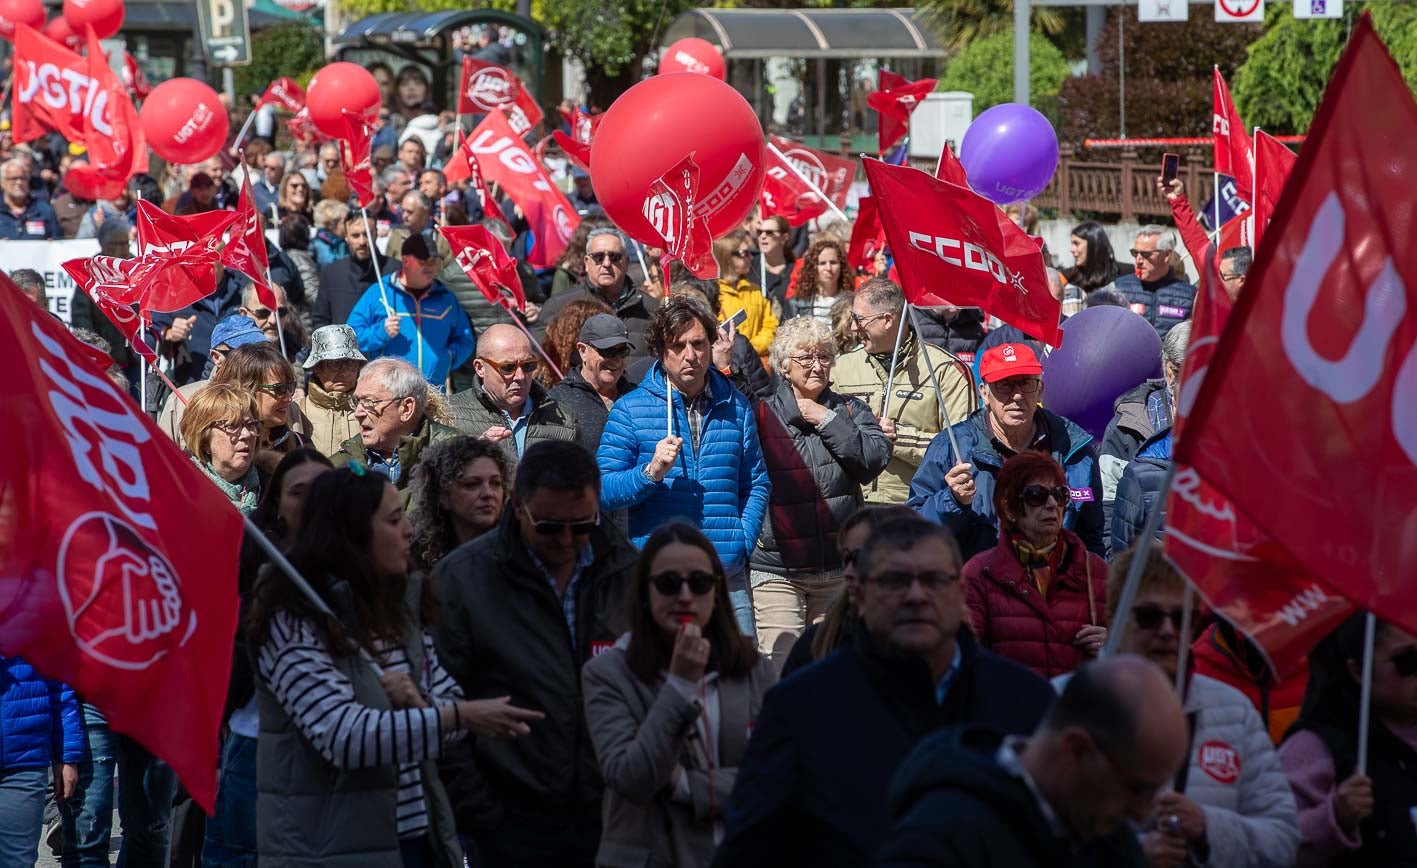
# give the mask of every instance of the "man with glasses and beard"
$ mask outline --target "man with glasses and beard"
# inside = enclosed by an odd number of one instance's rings
[[[539,360],[525,334],[514,326],[503,323],[491,326],[479,337],[473,366],[476,375],[472,387],[457,393],[448,401],[453,424],[463,432],[501,445],[511,462],[515,462],[535,443],[547,440],[575,440],[576,421],[570,410],[549,397],[545,388],[534,379]]]
[[[585,274],[580,283],[572,289],[552,296],[542,308],[536,326],[538,340],[544,340],[545,328],[566,305],[578,299],[591,298],[608,304],[625,323],[632,347],[629,357],[630,364],[651,355],[646,334],[660,302],[644,294],[627,275],[629,262],[626,239],[618,230],[610,226],[601,226],[589,231],[584,261]]]
[[[622,532],[600,514],[600,473],[592,456],[574,442],[548,441],[530,446],[516,472],[510,504],[497,528],[458,548],[437,564],[431,585],[443,604],[442,624],[434,631],[439,659],[469,697],[509,697],[512,704],[544,711],[545,719],[532,725],[530,734],[514,739],[481,739],[444,759],[444,775],[460,834],[477,845],[476,865],[593,867],[600,837],[602,780],[584,717],[580,671],[588,659],[611,648],[623,630],[623,601],[636,553]]]
[[[999,519],[992,501],[997,478],[1005,459],[1029,449],[1049,453],[1065,472],[1069,493],[1062,526],[1078,535],[1089,552],[1106,557],[1101,479],[1092,436],[1070,421],[1040,406],[1043,394],[1042,367],[1032,349],[1026,344],[1003,344],[986,351],[980,363],[982,409],[951,427],[960,454],[955,453],[948,431],[939,433],[931,442],[910,486],[909,505],[927,518],[953,530],[967,561],[998,544]]]

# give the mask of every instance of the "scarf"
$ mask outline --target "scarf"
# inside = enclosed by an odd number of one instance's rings
[[[192,459],[240,511],[244,516],[248,516],[256,510],[259,501],[260,489],[259,475],[253,462],[245,478],[239,483],[228,482],[216,473],[209,463],[203,463],[193,455]]]
[[[1035,546],[1017,532],[1008,532],[1007,538],[1012,550],[1040,592],[1046,598],[1048,588],[1061,567],[1066,554],[1066,546],[1061,544],[1061,537],[1048,546]]]

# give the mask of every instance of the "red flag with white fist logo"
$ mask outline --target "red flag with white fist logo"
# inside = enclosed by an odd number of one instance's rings
[[[45,675],[67,683],[104,713],[111,727],[130,736],[173,767],[197,802],[210,813],[215,803],[218,742],[238,618],[237,565],[243,524],[241,515],[203,473],[104,373],[109,360],[71,336],[61,323],[17,293],[0,293],[0,361],[10,373],[0,385],[0,399],[13,419],[0,455],[0,654],[24,657]]]
[[[717,279],[720,271],[712,251],[713,239],[704,216],[696,211],[699,177],[699,169],[691,153],[653,183],[643,205],[643,215],[657,233],[664,253],[661,259],[663,274],[668,274],[670,260],[677,259],[696,277]]]

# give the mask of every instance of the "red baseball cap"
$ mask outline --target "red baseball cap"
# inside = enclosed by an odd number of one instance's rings
[[[1033,350],[1026,344],[1009,343],[990,348],[982,357],[980,365],[980,376],[984,383],[992,383],[1015,376],[1042,374],[1042,368]]]

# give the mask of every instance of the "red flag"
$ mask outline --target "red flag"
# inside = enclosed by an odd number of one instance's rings
[[[998,206],[969,189],[933,178],[920,170],[889,165],[877,160],[865,160],[866,172],[908,301],[918,305],[976,306],[1054,347],[1061,344],[1060,303],[1050,292],[1039,239],[1028,236],[1008,219]]]
[[[113,199],[124,191],[131,176],[148,170],[147,148],[138,113],[124,85],[112,71],[91,27],[85,26],[87,38],[86,74],[107,104],[100,114],[88,113],[82,116],[83,138],[88,154],[88,162],[72,164],[65,178],[66,187],[75,194],[94,199]]]
[[[1251,168],[1254,157],[1253,144],[1231,99],[1228,87],[1217,66],[1213,72],[1213,149],[1215,170],[1220,174],[1232,176],[1240,198],[1247,202],[1253,202],[1253,182]]]
[[[690,272],[701,278],[718,278],[719,269],[712,251],[713,239],[704,216],[695,211],[699,181],[699,170],[692,152],[652,184],[643,206],[643,214],[658,235],[658,239],[638,239],[663,249],[661,259],[662,273],[669,274],[669,261],[679,259]]]
[[[830,154],[778,136],[772,135],[768,139],[800,173],[821,191],[840,209],[845,210],[850,187],[856,175],[857,165],[855,160]]]
[[[591,114],[574,107],[570,112],[561,109],[561,114],[571,131],[570,137],[574,140],[583,144],[588,145],[592,143],[595,132],[604,116],[603,113]]]
[[[445,177],[451,182],[467,180],[469,187],[478,198],[485,215],[508,225],[499,205],[489,191],[478,160],[471,150],[471,139],[465,139],[457,152],[444,168]]]
[[[589,142],[582,142],[567,135],[561,130],[552,131],[552,137],[570,162],[586,172],[590,172],[590,160],[591,148]]]
[[[881,68],[878,77],[878,89],[867,97],[867,105],[879,113],[879,153],[883,155],[908,133],[910,115],[918,104],[936,88],[937,79],[923,79],[912,82],[897,74]]]
[[[215,291],[219,244],[238,216],[235,211],[219,210],[178,217],[167,214],[151,203],[140,199],[137,204],[137,260],[130,278],[135,289],[140,289],[141,307],[145,314],[152,311],[169,312],[185,308]]]
[[[943,147],[935,176],[939,179],[963,187],[969,187],[966,171],[947,141]]]
[[[807,184],[794,172],[792,167],[770,147],[765,150],[765,167],[763,187],[761,191],[762,217],[782,216],[794,227],[802,225],[826,212],[828,207],[826,201],[811,190]]]
[[[16,24],[14,41],[14,76],[13,137],[16,144],[30,141],[50,130],[58,131],[69,141],[83,141],[85,114],[101,130],[105,125],[102,119],[107,96],[95,94],[96,86],[87,73],[87,65],[82,57],[24,24]]]
[[[221,254],[220,260],[223,265],[247,276],[253,280],[259,302],[270,309],[278,309],[278,301],[273,290],[266,282],[269,269],[269,261],[261,216],[254,201],[249,172],[244,174],[236,210],[237,218],[233,225],[231,235]]]
[[[858,202],[857,211],[848,248],[847,258],[849,266],[857,270],[872,271],[876,255],[886,246],[886,238],[884,229],[881,223],[875,197],[862,196]]]
[[[282,77],[270,83],[265,91],[258,101],[255,110],[259,110],[268,104],[275,104],[294,114],[298,114],[305,108],[305,91],[296,81],[288,77]]]
[[[151,365],[157,365],[159,361],[155,352],[148,344],[142,332],[144,324],[136,306],[139,299],[130,282],[130,276],[136,261],[104,256],[96,256],[91,258],[70,260],[63,263],[64,270],[93,301],[98,308],[123,335],[134,351]]]
[[[354,190],[361,208],[367,208],[374,198],[371,144],[374,128],[362,115],[343,110],[346,135],[339,148],[342,166],[346,179]]]
[[[518,135],[524,135],[532,130],[544,118],[544,113],[530,92],[523,87],[517,91],[514,103],[506,109],[509,124]]]
[[[146,99],[152,88],[142,67],[131,54],[124,51],[124,65],[122,77],[123,84],[131,90],[134,98],[138,100]]]
[[[458,114],[492,113],[500,109],[512,117],[511,126],[521,135],[543,120],[544,113],[516,74],[504,66],[469,57],[463,58],[459,93]]]
[[[128,734],[174,768],[195,800],[209,813],[214,807],[219,734],[238,616],[236,572],[243,522],[228,500],[142,411],[108,379],[94,352],[69,334],[61,323],[14,293],[0,294],[0,356],[9,375],[0,389],[7,411],[25,423],[12,426],[0,466],[6,518],[0,528],[0,654],[23,656],[49,678],[63,680],[101,710],[114,730]]]
[[[1411,398],[1417,394],[1417,259],[1411,253],[1417,222],[1411,203],[1417,199],[1417,106],[1365,13],[1336,68],[1254,268],[1214,354],[1175,454],[1231,501],[1236,516],[1252,522],[1315,578],[1307,596],[1279,605],[1262,588],[1238,587],[1258,622],[1305,615],[1310,600],[1342,596],[1411,632],[1417,632],[1417,555],[1411,521],[1417,514],[1417,420]],[[1257,400],[1280,389],[1283,400]]]
[[[532,229],[536,244],[526,261],[535,268],[553,267],[569,242],[580,220],[567,198],[554,183],[546,169],[534,156],[524,140],[510,128],[506,115],[499,111],[491,111],[471,133],[465,145],[470,155],[478,161],[486,180],[498,184],[521,209]]]
[[[1262,131],[1257,130],[1254,137],[1255,159],[1255,189],[1252,209],[1254,246],[1257,250],[1260,239],[1273,216],[1285,183],[1298,157],[1282,143]]]
[[[216,210],[181,216],[169,215],[158,206],[141,199],[137,202],[136,244],[139,258],[147,258],[150,253],[175,253],[193,249],[215,251],[222,237],[238,218],[237,212],[227,210]]]
[[[508,310],[525,311],[526,301],[517,267],[517,260],[508,254],[502,244],[484,225],[453,226],[443,226],[438,229],[448,242],[458,263],[472,282],[492,304],[502,306]]]

